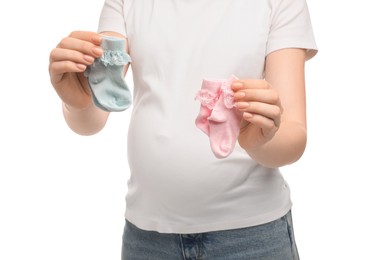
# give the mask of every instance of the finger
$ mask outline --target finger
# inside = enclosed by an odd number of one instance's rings
[[[56,48],[51,52],[50,57],[49,72],[51,77],[55,79],[63,76],[60,74],[71,72],[84,72],[87,66],[88,65],[92,64],[95,58],[91,56],[83,54],[77,51],[65,49]]]
[[[280,104],[279,96],[276,90],[272,89],[242,89],[240,90],[234,94],[234,100],[237,102],[261,102],[269,104]]]
[[[266,89],[271,88],[271,86],[267,81],[258,79],[247,79],[243,80],[238,80],[233,82],[231,87],[233,91],[236,91],[242,89]]]
[[[242,112],[247,113],[254,115],[258,115],[269,119],[272,120],[274,125],[278,127],[280,126],[282,111],[282,110],[279,106],[275,105],[270,105],[266,103],[252,102],[237,102],[236,105],[237,109]]]
[[[50,54],[50,61],[51,63],[55,62],[64,61],[70,61],[81,64],[88,65],[92,64],[94,62],[95,58],[89,55],[87,55],[77,51],[66,49],[56,48],[55,47]]]
[[[100,45],[102,40],[102,36],[99,34],[95,32],[87,31],[73,31],[69,36],[69,37],[78,39],[89,42],[93,43],[96,45]]]
[[[77,72],[83,72],[86,68],[87,66],[83,64],[76,63],[69,61],[61,61],[59,62],[51,63],[49,67],[50,74],[52,75],[68,73]]]
[[[260,115],[248,113],[249,112],[245,112],[244,114],[243,112],[243,118],[249,122],[257,126],[261,129],[262,135],[265,137],[270,137],[274,135],[277,131],[279,127],[275,126],[274,121],[266,117]]]
[[[51,79],[52,82],[55,83],[60,81],[65,73],[72,73],[70,72],[79,73],[84,72],[87,66],[83,64],[80,64],[69,61],[62,61],[58,62],[50,63],[49,68],[49,72]]]
[[[67,37],[63,39],[62,39],[58,45],[57,44],[57,48],[62,49],[67,49],[77,51],[90,56],[95,57],[99,57],[103,54],[103,50],[100,46],[95,44],[95,43],[81,39],[71,37]]]

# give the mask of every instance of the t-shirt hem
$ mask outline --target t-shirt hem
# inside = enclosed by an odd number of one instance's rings
[[[306,50],[306,60],[310,60],[312,58],[317,54],[318,50],[316,44],[309,44],[306,42],[296,41],[292,41],[290,42],[281,42],[277,44],[273,44],[273,46],[268,48],[266,52],[266,56],[273,52],[277,51],[278,50],[290,48],[298,48]]]
[[[115,32],[120,34],[124,36],[125,38],[126,36],[126,32],[122,27],[118,26],[99,26],[98,30],[97,31],[98,33],[107,32]]]
[[[237,229],[250,227],[268,223],[278,219],[282,217],[288,213],[291,209],[293,203],[291,203],[281,209],[277,210],[264,214],[244,219],[230,221],[199,225],[181,225],[174,223],[168,223],[152,221],[146,220],[148,219],[138,217],[133,215],[127,210],[125,214],[125,218],[131,223],[139,228],[143,230],[150,231],[155,231],[160,233],[183,234],[189,234],[210,232],[217,231]]]

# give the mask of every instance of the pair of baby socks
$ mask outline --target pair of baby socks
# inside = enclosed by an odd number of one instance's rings
[[[101,46],[104,51],[102,56],[95,59],[94,63],[87,67],[87,69],[84,74],[88,79],[89,84],[92,94],[93,101],[96,106],[103,110],[111,112],[117,112],[126,110],[131,105],[132,101],[131,93],[124,79],[123,70],[125,65],[131,62],[131,58],[127,53],[125,47],[126,41],[122,38],[110,36],[102,36],[102,41]]]
[[[237,110],[234,105],[234,93],[231,89],[231,83],[238,78],[232,75],[228,80],[212,80],[204,79],[202,82],[201,90],[197,93],[196,98],[201,104],[199,113],[195,121],[196,126],[206,134],[209,136],[210,144],[212,151],[217,158],[224,158],[230,155],[234,148],[240,131],[240,124],[242,117],[242,113]]]

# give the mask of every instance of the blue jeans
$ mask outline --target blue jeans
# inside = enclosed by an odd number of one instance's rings
[[[294,238],[291,211],[283,217],[269,223],[252,227],[237,229],[194,234],[163,234],[152,231],[145,231],[140,229],[126,221],[123,237],[122,252],[122,260],[213,260],[299,260],[299,258]]]

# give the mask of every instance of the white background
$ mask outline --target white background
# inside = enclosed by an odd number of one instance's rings
[[[126,139],[130,110],[111,115],[107,127],[97,135],[89,137],[78,136],[68,129],[62,118],[60,101],[50,84],[48,73],[49,53],[59,41],[73,30],[96,30],[99,15],[103,0],[31,1],[2,1],[0,5],[0,76],[0,260],[38,259],[43,260],[109,260],[120,259],[121,238],[124,221],[126,182],[129,176],[126,158]],[[298,163],[283,168],[284,174],[291,187],[294,205],[293,214],[297,242],[302,260],[390,259],[389,243],[390,225],[389,202],[390,198],[389,179],[390,143],[389,106],[390,46],[388,25],[390,21],[386,1],[326,0],[308,0],[319,50],[318,55],[307,63],[308,128],[309,138],[306,153]],[[127,79],[131,84],[131,75]]]

